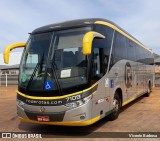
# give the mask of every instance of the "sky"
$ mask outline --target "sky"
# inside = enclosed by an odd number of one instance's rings
[[[7,66],[15,65],[20,63],[21,55],[22,57],[22,52],[11,52],[10,55],[10,60],[8,64],[5,64],[3,60],[3,55],[4,54],[0,53],[0,68],[1,70],[1,65],[6,65],[4,66],[8,65]]]
[[[21,41],[27,41],[30,32],[31,32],[36,28],[46,25],[58,22],[61,22],[69,20],[85,18],[104,18],[112,21],[124,29],[132,35],[149,48],[151,48],[155,53],[160,54],[160,9],[160,0],[1,0],[0,3],[0,53],[2,53],[4,49],[8,44]]]

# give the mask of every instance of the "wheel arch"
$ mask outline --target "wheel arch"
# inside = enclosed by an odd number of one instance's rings
[[[121,100],[121,105],[122,107],[123,99],[123,93],[121,88],[117,88],[115,91],[115,94],[116,92],[119,96]]]
[[[149,79],[147,81],[147,88],[150,84],[151,89],[153,86],[152,81]]]

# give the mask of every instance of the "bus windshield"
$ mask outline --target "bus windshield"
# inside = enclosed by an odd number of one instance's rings
[[[25,51],[24,51],[21,63],[20,71],[19,84],[20,87],[26,89],[40,91],[44,90],[46,91],[50,91],[54,90],[63,92],[64,89],[76,87],[81,87],[87,83],[87,69],[88,61],[87,57],[83,55],[82,50],[82,40],[85,33],[92,29],[89,27],[84,27],[82,28],[78,28],[58,31],[31,35],[26,47]]]

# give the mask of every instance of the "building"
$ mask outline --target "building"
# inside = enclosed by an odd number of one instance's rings
[[[0,85],[6,85],[7,82],[7,85],[12,85],[10,84],[15,85],[16,84],[17,86],[18,82],[19,68],[19,64],[15,65],[9,66],[0,65]]]
[[[3,58],[3,53],[0,53],[0,66],[3,65],[8,66],[17,65],[15,64],[20,64],[20,60],[22,55],[22,52],[12,52],[11,51],[10,56],[9,64],[5,64]]]
[[[155,86],[160,86],[160,55],[156,54],[154,54],[155,70]]]
[[[160,73],[160,55],[154,53],[154,58],[155,68],[155,72],[159,73],[158,72]]]
[[[7,83],[7,85],[14,84],[18,84],[19,67],[20,61],[22,54],[22,52],[12,52],[10,56],[10,60],[9,64],[5,64],[3,60],[3,55],[4,54],[0,53],[0,85],[6,85],[6,81]]]

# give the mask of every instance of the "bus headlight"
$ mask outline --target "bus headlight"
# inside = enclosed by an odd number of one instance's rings
[[[89,96],[84,98],[80,100],[74,102],[68,103],[65,105],[67,108],[72,109],[76,108],[89,102],[89,101],[92,97],[92,95]]]

